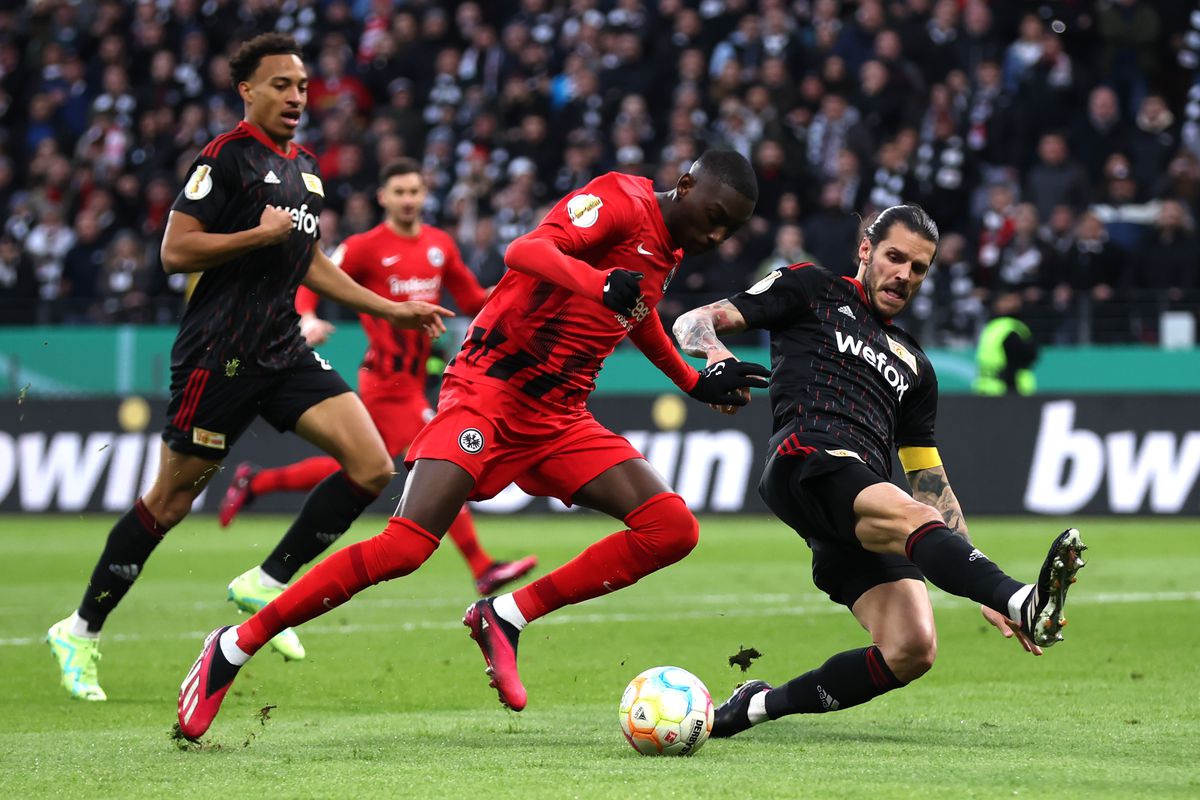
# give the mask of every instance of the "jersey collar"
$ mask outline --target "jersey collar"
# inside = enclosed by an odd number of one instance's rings
[[[288,159],[295,159],[299,151],[299,147],[295,143],[291,143],[289,152],[284,151],[258,126],[245,120],[241,120],[235,130],[244,131],[277,154]]]
[[[874,310],[872,309],[862,283],[855,278],[842,275],[842,279],[853,285],[862,301],[867,307],[869,312],[874,316]],[[892,318],[881,319],[883,324],[888,325],[892,324]]]

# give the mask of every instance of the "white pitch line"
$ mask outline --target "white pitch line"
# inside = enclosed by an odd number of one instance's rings
[[[626,622],[649,622],[725,618],[756,618],[838,614],[847,613],[842,606],[827,601],[823,602],[749,608],[732,608],[719,612],[708,610],[678,611],[667,613],[597,612],[585,614],[564,612],[538,620],[537,628],[554,625],[593,624],[606,624]],[[304,633],[321,634],[341,634],[367,632],[409,632],[419,630],[457,630],[462,627],[460,621],[437,620],[386,624],[308,625],[303,628]],[[1200,591],[1174,591],[1149,593],[1101,593],[1072,597],[1072,606],[1168,602],[1200,602]],[[128,642],[203,639],[209,631],[188,631],[175,634],[149,636],[135,633],[106,635],[103,641]],[[38,637],[0,638],[0,647],[26,646],[42,643],[45,639]],[[938,593],[934,602],[940,607],[963,607],[974,604],[964,599]],[[725,595],[732,602],[743,602],[762,595]]]

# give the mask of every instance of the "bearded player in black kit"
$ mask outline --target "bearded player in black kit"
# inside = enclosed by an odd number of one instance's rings
[[[451,312],[425,302],[392,302],[357,284],[330,261],[317,245],[324,189],[314,155],[291,141],[306,105],[308,80],[296,41],[282,34],[263,34],[244,43],[230,62],[232,77],[244,102],[245,119],[233,130],[213,139],[196,159],[170,214],[160,252],[167,273],[200,273],[172,351],[171,393],[156,482],[113,527],[77,612],[51,627],[46,637],[60,668],[62,686],[74,697],[97,702],[107,698],[97,678],[98,635],[106,619],[138,577],[155,546],[185,516],[239,436],[260,415],[280,431],[292,430],[339,460],[342,468],[313,488],[295,522],[265,561],[232,581],[227,594],[243,611],[254,612],[279,594],[299,568],[325,550],[381,492],[393,474],[393,461],[362,403],[338,374],[305,343],[294,308],[295,289],[302,283],[320,295],[403,328],[419,328],[435,336],[445,330],[441,317]],[[286,629],[270,642],[288,659],[306,655],[295,633]]]
[[[931,668],[936,650],[934,619],[924,579],[945,591],[977,601],[986,620],[1035,655],[1062,639],[1064,601],[1086,548],[1073,528],[1055,538],[1035,584],[1022,584],[1008,576],[971,544],[960,506],[948,482],[934,439],[938,384],[931,363],[914,339],[890,321],[910,303],[930,270],[940,237],[935,222],[917,205],[901,205],[885,209],[867,229],[858,249],[859,267],[856,279],[836,277],[819,266],[804,263],[773,272],[749,290],[679,317],[673,329],[682,349],[690,355],[723,358],[729,355],[717,336],[759,328],[771,332],[773,433],[759,490],[770,509],[804,538],[812,550],[814,583],[836,602],[846,605],[871,636],[872,646],[836,654],[821,666],[776,688],[759,679],[744,683],[716,711],[712,737],[729,737],[764,721],[795,713],[820,713],[852,707],[919,678]],[[890,481],[893,446],[897,451],[913,491],[911,496]]]

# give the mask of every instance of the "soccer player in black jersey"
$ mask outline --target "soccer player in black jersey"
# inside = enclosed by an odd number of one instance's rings
[[[673,329],[683,351],[712,360],[729,356],[717,335],[761,328],[771,332],[773,436],[759,490],[773,513],[803,536],[813,552],[813,581],[836,602],[846,605],[871,636],[872,646],[836,654],[821,666],[776,688],[759,679],[745,683],[716,711],[712,737],[728,737],[766,720],[797,713],[820,713],[852,707],[917,679],[932,667],[936,649],[934,619],[924,578],[945,591],[980,602],[984,618],[1035,656],[1062,638],[1064,598],[1086,548],[1073,528],[1055,538],[1036,584],[1022,584],[1006,575],[971,543],[959,504],[950,486],[934,442],[938,384],[931,364],[915,340],[890,321],[911,302],[932,265],[939,237],[935,222],[917,205],[901,205],[885,209],[867,229],[858,249],[859,267],[856,279],[837,277],[817,265],[800,264],[773,272],[745,292],[680,316]],[[896,447],[913,491],[911,496],[890,481],[892,447]]]
[[[76,613],[52,626],[46,638],[59,664],[62,685],[73,697],[95,701],[107,699],[97,679],[98,635],[106,619],[132,585],[163,536],[185,516],[239,436],[258,415],[281,431],[292,430],[338,459],[343,468],[313,488],[295,522],[266,560],[229,584],[229,599],[251,613],[277,596],[300,568],[328,547],[379,494],[391,478],[394,463],[360,399],[301,336],[293,298],[301,283],[323,296],[405,328],[424,329],[433,336],[444,331],[443,307],[423,302],[392,302],[356,283],[332,263],[317,245],[324,188],[314,155],[291,141],[306,105],[307,77],[296,41],[282,34],[265,34],[245,42],[229,64],[245,108],[245,119],[233,130],[214,139],[197,157],[170,215],[160,251],[167,273],[200,273],[172,351],[171,393],[156,482],[113,527]],[[305,657],[298,638],[289,629],[271,642],[288,659]]]

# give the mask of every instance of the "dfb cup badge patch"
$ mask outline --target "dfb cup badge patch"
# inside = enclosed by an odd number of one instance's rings
[[[589,194],[582,194],[572,197],[567,203],[566,210],[571,223],[575,226],[581,228],[588,228],[594,225],[598,218],[600,209],[603,205],[603,201],[597,196]]]
[[[184,195],[188,200],[200,200],[207,196],[213,187],[213,183],[211,175],[211,166],[204,164],[199,164],[195,169],[185,186]]]
[[[461,449],[465,452],[471,454],[479,453],[484,448],[484,439],[482,434],[478,429],[472,428],[468,428],[461,432],[458,442]]]

